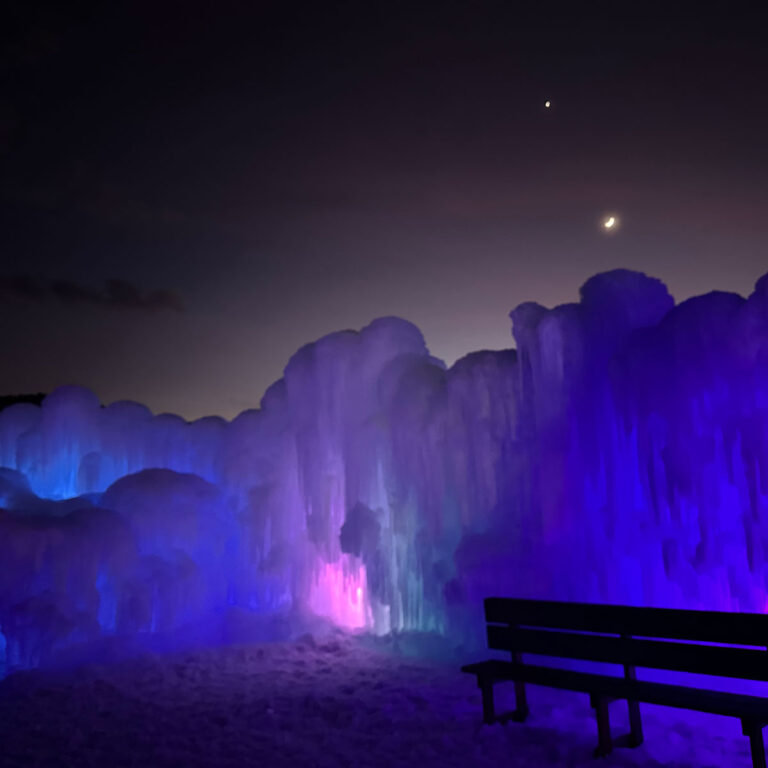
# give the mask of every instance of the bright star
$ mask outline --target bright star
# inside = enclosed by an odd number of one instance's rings
[[[605,229],[609,230],[613,228],[616,224],[616,220],[614,216],[610,216],[605,220],[603,225]]]
[[[551,101],[547,100],[544,105],[546,109],[551,107]]]

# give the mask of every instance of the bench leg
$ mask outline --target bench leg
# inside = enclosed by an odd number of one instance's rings
[[[624,741],[626,746],[631,747],[636,747],[643,743],[643,737],[642,724],[639,706],[639,702],[628,699],[628,709],[630,728],[630,733]],[[635,666],[630,665],[624,665],[624,676],[627,681],[634,681],[637,679]],[[623,639],[630,640],[630,635],[622,635]]]
[[[598,729],[598,745],[594,752],[594,757],[603,757],[609,755],[612,751],[612,742],[610,730],[609,707],[609,699],[605,697],[591,696],[591,704],[595,710]]]
[[[643,734],[639,702],[630,700],[628,703],[628,708],[630,728],[630,732],[627,746],[636,747],[642,744],[644,739]]]
[[[521,681],[514,681],[515,692],[516,708],[512,714],[511,719],[517,722],[524,722],[529,714],[529,710],[527,702],[525,683]]]
[[[746,720],[742,720],[742,728],[744,735],[748,736],[750,740],[750,744],[753,768],[766,768],[766,758],[763,737],[763,724],[758,722]]]
[[[492,681],[484,678],[478,678],[478,684],[482,693],[483,715],[483,722],[486,724],[491,724],[495,722],[494,694]]]

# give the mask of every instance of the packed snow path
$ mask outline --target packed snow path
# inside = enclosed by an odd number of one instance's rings
[[[473,680],[451,665],[439,666],[400,656],[361,638],[337,633],[315,640],[310,634],[296,642],[206,649],[173,656],[148,656],[111,666],[93,665],[75,670],[24,672],[0,682],[0,765],[26,767],[134,766],[166,768],[320,766],[587,766],[597,768],[616,766],[749,767],[748,745],[736,720],[643,706],[646,743],[637,750],[620,750],[597,763],[591,756],[597,735],[587,696],[531,688],[531,716],[527,724],[480,726],[480,696]],[[611,711],[616,731],[625,727],[624,707],[617,703]],[[500,686],[499,704],[511,705]]]

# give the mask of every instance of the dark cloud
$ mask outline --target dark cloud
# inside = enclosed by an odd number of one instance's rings
[[[115,309],[140,310],[148,311],[163,310],[184,311],[184,304],[181,297],[173,291],[163,290],[144,292],[132,282],[116,279],[106,280],[104,287],[100,288],[65,280],[56,280],[28,275],[0,276],[0,298],[13,298],[44,303],[57,301],[68,304],[80,304]]]

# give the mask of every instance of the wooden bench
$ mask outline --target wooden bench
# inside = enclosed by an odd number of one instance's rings
[[[461,671],[475,675],[482,694],[484,723],[509,720],[524,721],[529,713],[525,687],[527,683],[587,693],[596,713],[598,740],[595,756],[608,755],[614,746],[636,747],[644,741],[639,701],[735,717],[741,719],[743,732],[750,740],[753,768],[767,768],[762,729],[768,722],[768,698],[676,684],[637,680],[636,668],[684,672],[768,682],[768,615],[668,609],[488,597],[484,602],[489,649],[510,652],[511,660],[495,659],[464,666]],[[623,676],[554,668],[524,662],[523,653],[594,662],[605,662],[623,666]],[[615,700],[628,701],[630,733],[614,741],[611,736],[608,705]],[[515,682],[516,709],[509,716],[497,717],[494,708],[494,684],[504,681]]]

